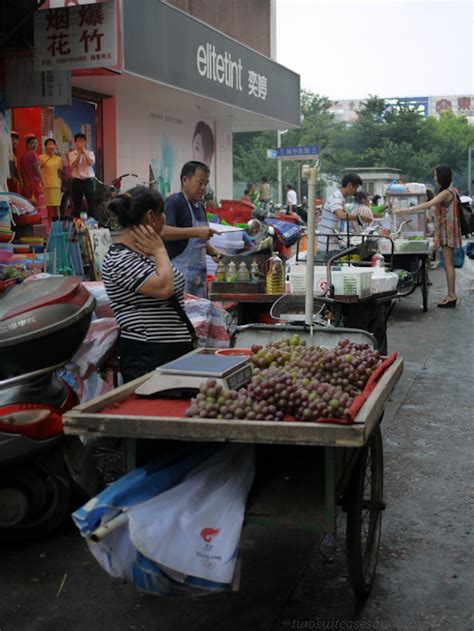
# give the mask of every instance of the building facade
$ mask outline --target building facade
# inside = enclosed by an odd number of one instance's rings
[[[232,198],[232,133],[298,127],[300,122],[300,77],[269,58],[274,46],[274,2],[269,0],[251,2],[196,0],[175,0],[171,2],[156,0],[79,0],[79,6],[70,6],[66,0],[49,0],[49,8],[36,11],[33,56],[34,72],[53,73],[55,82],[64,68],[63,93],[70,81],[72,98],[66,103],[53,95],[47,105],[34,108],[33,89],[18,97],[19,86],[6,91],[6,103],[11,109],[12,127],[23,136],[33,131],[42,138],[54,135],[63,154],[71,148],[73,134],[82,130],[98,156],[97,173],[107,182],[124,173],[135,173],[143,180],[155,179],[163,196],[180,188],[179,175],[182,164],[193,158],[207,163],[212,171],[210,184],[218,199]],[[99,17],[114,10],[114,27],[115,44],[107,39],[106,20]],[[7,55],[6,66],[18,77],[19,58],[29,53]],[[81,36],[72,42],[73,26],[80,10],[82,17]],[[103,52],[106,40],[112,52]],[[87,46],[95,54],[83,55]]]
[[[465,116],[471,124],[474,124],[474,95],[441,95],[435,96],[413,97],[387,98],[385,100],[388,112],[391,108],[396,108],[399,102],[417,108],[421,115],[425,117],[432,116],[438,118],[442,112],[451,111],[457,116]],[[358,111],[366,99],[348,99],[346,100],[333,101],[332,106],[330,110],[335,116],[338,121],[348,123],[354,122],[358,117]]]

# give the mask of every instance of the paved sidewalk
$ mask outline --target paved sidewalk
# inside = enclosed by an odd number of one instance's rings
[[[474,293],[470,290],[474,273],[474,263],[468,260],[458,275],[459,303],[455,310],[440,310],[432,302],[427,314],[422,313],[420,292],[398,303],[389,328],[389,347],[405,357],[405,371],[384,417],[386,511],[384,518],[378,573],[373,593],[364,606],[355,600],[345,575],[344,533],[341,529],[338,554],[334,563],[325,563],[312,536],[306,533],[247,528],[244,535],[242,584],[240,592],[197,600],[164,600],[139,594],[135,589],[108,577],[97,565],[76,532],[71,531],[44,542],[1,550],[0,591],[0,631],[124,631],[131,629],[151,631],[200,630],[255,630],[303,628],[430,629],[461,631],[474,629],[473,591],[474,579],[473,549],[474,469],[473,459]],[[430,302],[443,296],[444,282],[442,271],[434,271]]]

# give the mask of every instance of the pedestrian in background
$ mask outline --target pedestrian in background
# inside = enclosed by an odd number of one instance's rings
[[[462,246],[459,212],[457,201],[457,191],[452,184],[452,169],[446,165],[439,165],[434,172],[434,178],[439,187],[439,192],[431,200],[411,207],[402,211],[397,211],[398,214],[410,214],[416,211],[428,209],[435,205],[434,248],[441,248],[445,273],[447,282],[447,296],[437,304],[439,308],[455,308],[457,299],[455,284],[454,249]]]
[[[15,131],[10,131],[11,142],[10,169],[10,176],[7,180],[7,186],[9,191],[15,193],[20,194],[21,190],[21,180],[18,161],[17,153],[17,149],[20,138],[19,134]]]
[[[268,180],[264,175],[261,179],[261,181],[259,191],[259,199],[261,203],[266,204],[270,201],[270,184],[269,186]]]
[[[355,173],[349,173],[343,176],[341,183],[341,187],[328,197],[322,208],[321,219],[319,225],[319,234],[317,242],[317,247],[316,260],[319,262],[325,262],[332,256],[340,250],[340,243],[337,230],[339,220],[352,221],[357,221],[357,215],[344,211],[345,198],[354,195],[362,184],[362,179]]]
[[[82,210],[83,197],[85,197],[87,202],[89,216],[95,217],[95,189],[94,184],[95,174],[93,168],[95,164],[95,157],[93,152],[86,149],[86,136],[82,133],[77,133],[74,137],[76,148],[68,153],[68,159],[71,168],[72,182],[72,199],[74,210],[74,216],[78,218]]]
[[[255,182],[252,182],[248,187],[248,196],[251,202],[256,207],[259,201],[260,195]]]
[[[22,184],[22,195],[28,199],[40,212],[45,209],[44,184],[41,172],[39,158],[37,153],[38,145],[38,140],[35,135],[30,134],[25,137],[26,151],[20,161],[20,168]]]
[[[287,195],[286,199],[287,205],[287,212],[289,213],[293,212],[295,206],[296,208],[298,201],[296,192],[293,187],[292,184],[287,184],[286,189],[287,187]]]
[[[46,151],[39,156],[40,166],[44,184],[46,206],[48,210],[48,218],[50,222],[56,217],[59,217],[59,209],[61,202],[61,185],[60,174],[62,170],[62,160],[57,151],[57,144],[54,138],[47,138],[44,144]]]

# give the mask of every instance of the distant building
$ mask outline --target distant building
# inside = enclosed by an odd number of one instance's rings
[[[474,95],[464,95],[460,96],[446,95],[440,95],[436,96],[414,97],[403,97],[389,98],[385,99],[387,111],[397,107],[397,103],[400,102],[417,108],[421,115],[425,117],[432,116],[439,118],[441,112],[447,111],[451,111],[457,116],[463,116],[467,117],[470,123],[474,125]],[[345,100],[333,101],[330,111],[334,114],[338,122],[353,123],[358,117],[358,112],[362,105],[367,99],[347,99]]]

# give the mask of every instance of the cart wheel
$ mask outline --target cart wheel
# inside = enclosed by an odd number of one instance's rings
[[[421,286],[423,306],[423,312],[427,312],[428,308],[428,300],[429,288],[427,283],[428,279],[427,267],[428,263],[425,259],[422,266],[421,275]]]
[[[353,471],[346,496],[347,523],[346,536],[346,553],[350,580],[355,594],[360,597],[364,598],[368,596],[372,588],[376,570],[381,533],[383,502],[383,448],[380,427],[378,425],[363,448]]]

